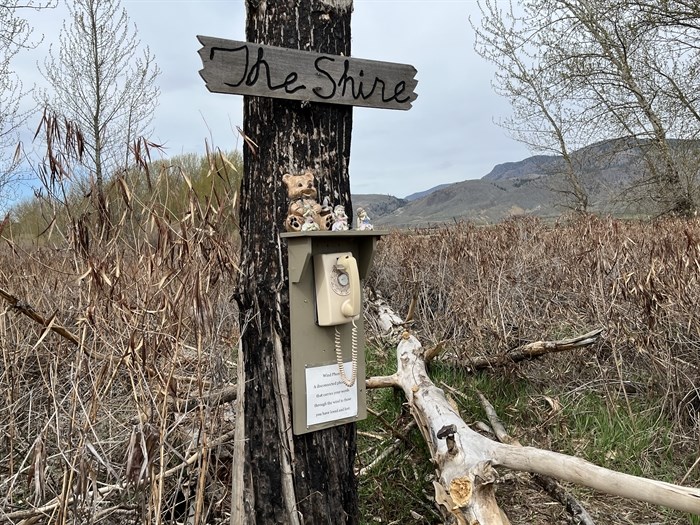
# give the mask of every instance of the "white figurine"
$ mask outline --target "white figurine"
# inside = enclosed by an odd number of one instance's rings
[[[374,229],[367,214],[363,208],[357,208],[357,230],[364,231],[372,230]]]
[[[348,222],[348,218],[345,212],[345,209],[343,205],[337,205],[333,212],[333,220],[332,231],[344,231],[349,230]]]
[[[314,219],[313,215],[307,215],[305,221],[301,226],[301,231],[307,232],[308,231],[318,231],[320,228],[318,223]]]

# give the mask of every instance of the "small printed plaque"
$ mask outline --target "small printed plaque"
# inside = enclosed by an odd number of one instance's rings
[[[357,382],[350,388],[341,380],[337,364],[323,366],[311,367],[306,368],[306,401],[307,427],[338,420],[355,417],[358,413],[358,401]],[[352,363],[347,361],[344,365],[345,373],[348,378],[352,373]]]

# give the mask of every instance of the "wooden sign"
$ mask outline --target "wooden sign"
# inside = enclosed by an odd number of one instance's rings
[[[359,59],[229,40],[214,37],[198,36],[198,40],[204,47],[198,50],[204,66],[200,73],[210,92],[259,96],[316,102],[380,108],[408,110],[417,96],[414,90],[417,84],[415,67],[409,65]]]

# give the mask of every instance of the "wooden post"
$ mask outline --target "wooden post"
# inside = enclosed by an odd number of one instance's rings
[[[348,173],[352,122],[352,107],[247,96],[244,100],[245,170],[241,193],[241,224],[242,246],[241,274],[237,297],[240,310],[240,325],[245,328],[241,340],[240,382],[243,386],[243,410],[238,417],[245,433],[237,442],[241,449],[237,456],[242,462],[233,523],[358,523],[357,486],[353,468],[356,451],[356,431],[354,423],[299,436],[292,435],[290,400],[290,335],[286,251],[280,238],[288,206],[282,175],[311,169],[316,176],[319,193],[352,211]],[[249,42],[349,56],[352,0],[289,2],[285,0],[247,1],[246,37]]]

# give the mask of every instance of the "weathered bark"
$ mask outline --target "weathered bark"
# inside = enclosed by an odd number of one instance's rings
[[[241,339],[239,382],[243,395],[240,400],[234,487],[237,500],[232,503],[232,523],[356,523],[358,519],[356,482],[353,466],[356,449],[356,431],[354,423],[299,436],[292,436],[290,397],[290,334],[286,249],[280,236],[289,203],[281,177],[286,173],[297,173],[310,169],[315,173],[319,197],[329,196],[334,204],[343,204],[351,211],[348,169],[353,108],[252,97],[244,97],[245,169],[241,192],[241,219],[242,251],[240,285],[236,296],[240,309],[240,326],[245,327]],[[247,5],[246,37],[249,42],[349,56],[352,1],[313,1],[290,3],[283,0],[249,1]]]

